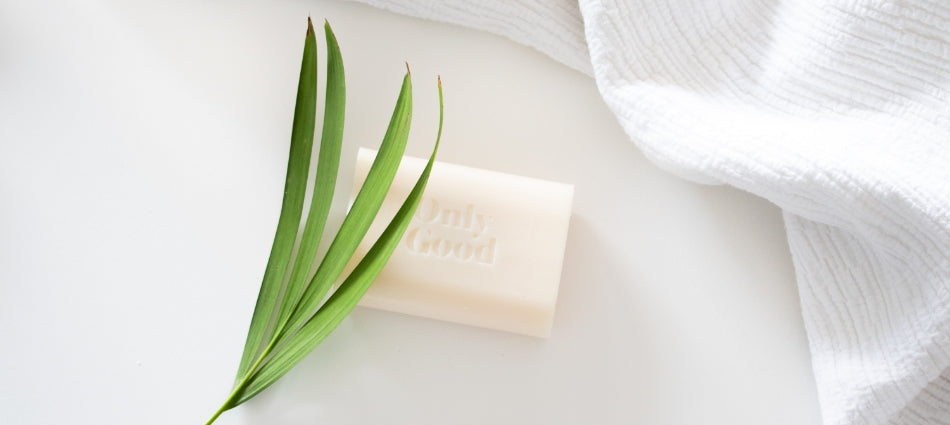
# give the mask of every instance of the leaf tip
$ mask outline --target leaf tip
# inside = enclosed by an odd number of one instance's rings
[[[308,37],[313,34],[314,30],[313,31],[313,26],[311,17],[308,14],[307,21],[308,27],[307,29],[306,36],[309,36]]]
[[[411,76],[411,73],[410,68],[408,62],[409,61],[404,61],[407,73],[408,74]]]

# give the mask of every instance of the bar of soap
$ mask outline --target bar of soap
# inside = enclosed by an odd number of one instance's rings
[[[447,321],[541,337],[549,337],[552,326],[573,199],[574,186],[440,162],[435,162],[426,190],[405,234],[386,266],[359,303],[364,306]],[[404,157],[379,215],[357,250],[358,259],[365,254],[401,205],[424,168],[426,160]],[[376,155],[374,150],[360,149],[358,156],[351,199],[355,197]]]

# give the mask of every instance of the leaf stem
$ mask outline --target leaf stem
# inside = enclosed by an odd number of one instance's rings
[[[206,423],[205,425],[211,425],[225,410],[226,412],[226,407],[227,401],[226,403],[222,405]],[[230,402],[230,397],[229,400]]]
[[[248,385],[252,376],[258,369],[264,360],[270,353],[276,345],[277,339],[273,338],[260,355],[254,364],[248,370],[244,376],[236,384],[234,389],[225,401],[220,407],[206,423],[205,425],[210,425],[224,412],[236,406],[233,404],[240,394]]]

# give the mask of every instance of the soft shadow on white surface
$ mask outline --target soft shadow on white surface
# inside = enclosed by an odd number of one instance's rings
[[[345,325],[272,392],[248,405],[243,413],[245,423],[293,424],[315,419],[340,424],[391,423],[450,423],[454,424],[519,423],[622,423],[637,416],[623,411],[652,404],[653,398],[642,387],[654,359],[649,359],[650,347],[641,345],[642,333],[647,327],[642,311],[620,285],[611,284],[611,279],[577,279],[597,269],[615,277],[618,269],[609,257],[600,255],[595,267],[585,267],[585,262],[566,269],[564,290],[555,334],[550,341],[360,308]],[[589,259],[591,254],[604,254],[590,238],[589,228],[575,218],[567,257]],[[364,399],[370,404],[365,409],[352,410],[352,399]]]
[[[346,163],[350,165],[358,145],[376,147],[392,109],[405,59],[413,66],[417,105],[409,153],[422,156],[432,144],[436,120],[434,75],[442,73],[446,89],[446,132],[440,160],[576,184],[576,197],[553,336],[547,341],[370,310],[358,309],[318,350],[261,397],[222,416],[220,424],[387,423],[818,424],[817,406],[780,212],[768,203],[732,189],[691,185],[654,168],[629,142],[601,102],[592,81],[531,50],[487,34],[401,17],[359,5],[302,1],[258,3],[211,2],[105,3],[0,2],[0,16],[18,16],[20,24],[2,29],[20,41],[0,67],[0,249],[0,328],[8,344],[0,353],[0,380],[0,423],[194,423],[205,420],[223,399],[233,378],[277,217],[306,13],[332,20],[346,58],[349,93]]]

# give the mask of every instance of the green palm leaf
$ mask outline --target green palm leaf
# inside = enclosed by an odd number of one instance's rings
[[[308,16],[308,26],[305,41],[294,116],[290,150],[283,200],[274,241],[252,318],[237,376],[238,381],[245,375],[264,344],[270,340],[269,326],[272,317],[279,304],[279,293],[286,273],[298,230],[304,202],[314,134],[317,93],[317,65],[316,42],[311,21]]]
[[[400,160],[405,150],[412,112],[411,75],[407,72],[388,128],[378,154],[371,167],[364,182],[327,253],[291,316],[291,320],[285,331],[292,331],[306,322],[312,315],[321,301],[343,270],[372,223],[390,187]],[[279,341],[285,335],[277,335]]]
[[[298,249],[298,253],[288,282],[275,326],[275,335],[281,333],[299,301],[307,282],[325,226],[332,201],[340,162],[345,110],[345,82],[342,58],[337,41],[327,21],[324,26],[327,45],[327,75],[324,120],[311,206]]]
[[[287,372],[328,336],[355,306],[385,265],[405,231],[424,191],[440,143],[443,120],[443,100],[441,80],[439,84],[440,119],[435,145],[426,167],[400,209],[370,250],[332,295],[321,304],[373,222],[391,185],[407,142],[412,114],[412,94],[411,75],[406,72],[391,120],[376,158],[352,206],[313,277],[308,278],[326,223],[339,169],[345,106],[345,89],[343,64],[336,38],[328,23],[324,25],[328,51],[326,101],[320,150],[311,204],[295,258],[291,261],[293,247],[298,234],[306,188],[315,124],[316,92],[316,43],[310,18],[305,41],[282,208],[273,246],[252,319],[234,387],[231,394],[206,424],[211,424],[224,412],[248,400],[268,387]],[[288,272],[286,287],[282,285]]]
[[[440,107],[440,123],[435,145],[425,168],[413,188],[392,220],[371,248],[346,279],[320,308],[287,343],[264,365],[251,378],[251,382],[238,400],[239,404],[265,389],[291,369],[331,333],[355,306],[381,271],[402,238],[420,201],[428,180],[441,137],[442,121],[442,91],[439,83]]]

